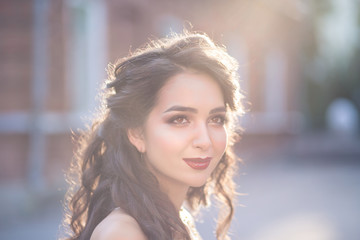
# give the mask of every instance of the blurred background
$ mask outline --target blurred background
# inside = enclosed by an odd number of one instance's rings
[[[360,240],[359,216],[360,209],[360,0],[199,0],[195,1],[141,0],[0,0],[0,239],[56,239],[60,234],[63,198],[67,187],[64,177],[72,157],[74,146],[71,139],[72,133],[82,129],[98,105],[96,94],[106,76],[105,69],[108,63],[126,55],[150,39],[166,36],[171,31],[180,32],[185,28],[205,32],[218,43],[226,45],[229,51],[240,63],[241,86],[246,97],[248,112],[240,121],[244,131],[241,141],[236,145],[236,152],[243,160],[239,167],[237,178],[239,196],[234,221],[231,228],[233,239],[250,240],[344,240]],[[200,213],[198,226],[204,240],[213,240],[216,212],[213,207]]]

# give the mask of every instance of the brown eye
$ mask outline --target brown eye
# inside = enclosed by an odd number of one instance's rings
[[[180,116],[175,116],[169,120],[169,123],[177,125],[183,125],[189,123],[189,121],[187,117],[182,115]]]
[[[225,124],[226,123],[226,119],[225,116],[219,115],[220,116],[215,116],[210,119],[210,123],[211,123],[221,126]]]

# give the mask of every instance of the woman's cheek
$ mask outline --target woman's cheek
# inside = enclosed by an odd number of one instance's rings
[[[225,150],[227,146],[228,141],[228,137],[227,132],[225,128],[221,128],[223,129],[218,129],[218,131],[214,131],[213,138],[214,146],[213,146],[216,150],[218,152],[222,154]]]
[[[185,141],[187,134],[183,131],[185,130],[174,129],[166,126],[162,128],[157,128],[157,129],[153,131],[152,137],[149,142],[157,149],[163,153],[161,154],[171,154],[175,155],[176,154],[182,149],[185,144],[186,140]]]

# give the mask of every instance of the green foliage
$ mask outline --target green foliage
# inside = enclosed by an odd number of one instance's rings
[[[304,100],[305,111],[309,120],[310,127],[315,128],[324,128],[326,111],[328,107],[335,98],[345,98],[351,100],[357,107],[360,111],[360,43],[356,46],[350,59],[342,59],[338,57],[332,61],[335,65],[329,64],[328,59],[319,58],[319,49],[322,42],[316,39],[318,30],[316,23],[333,11],[332,1],[328,0],[312,0],[313,9],[311,21],[311,26],[308,37],[305,42],[303,54],[303,77],[305,84],[306,97]],[[313,64],[320,60],[323,67],[321,69]],[[357,22],[360,28],[360,10],[358,14]]]

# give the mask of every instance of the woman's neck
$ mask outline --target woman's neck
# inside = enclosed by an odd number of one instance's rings
[[[173,179],[171,179],[163,175],[158,173],[155,169],[152,169],[153,173],[156,177],[158,181],[161,190],[168,196],[170,200],[178,211],[180,211],[182,205],[186,197],[189,187],[189,186],[177,181]]]
[[[184,201],[185,201],[186,197],[189,188],[190,187],[185,185],[172,182],[159,181],[161,190],[167,195],[175,207],[177,211],[180,211],[181,208]]]
[[[169,197],[169,198],[174,205],[178,212],[181,208],[185,199],[186,199],[187,191],[188,191],[188,187],[185,187],[181,189],[168,189],[167,192],[166,192]]]

